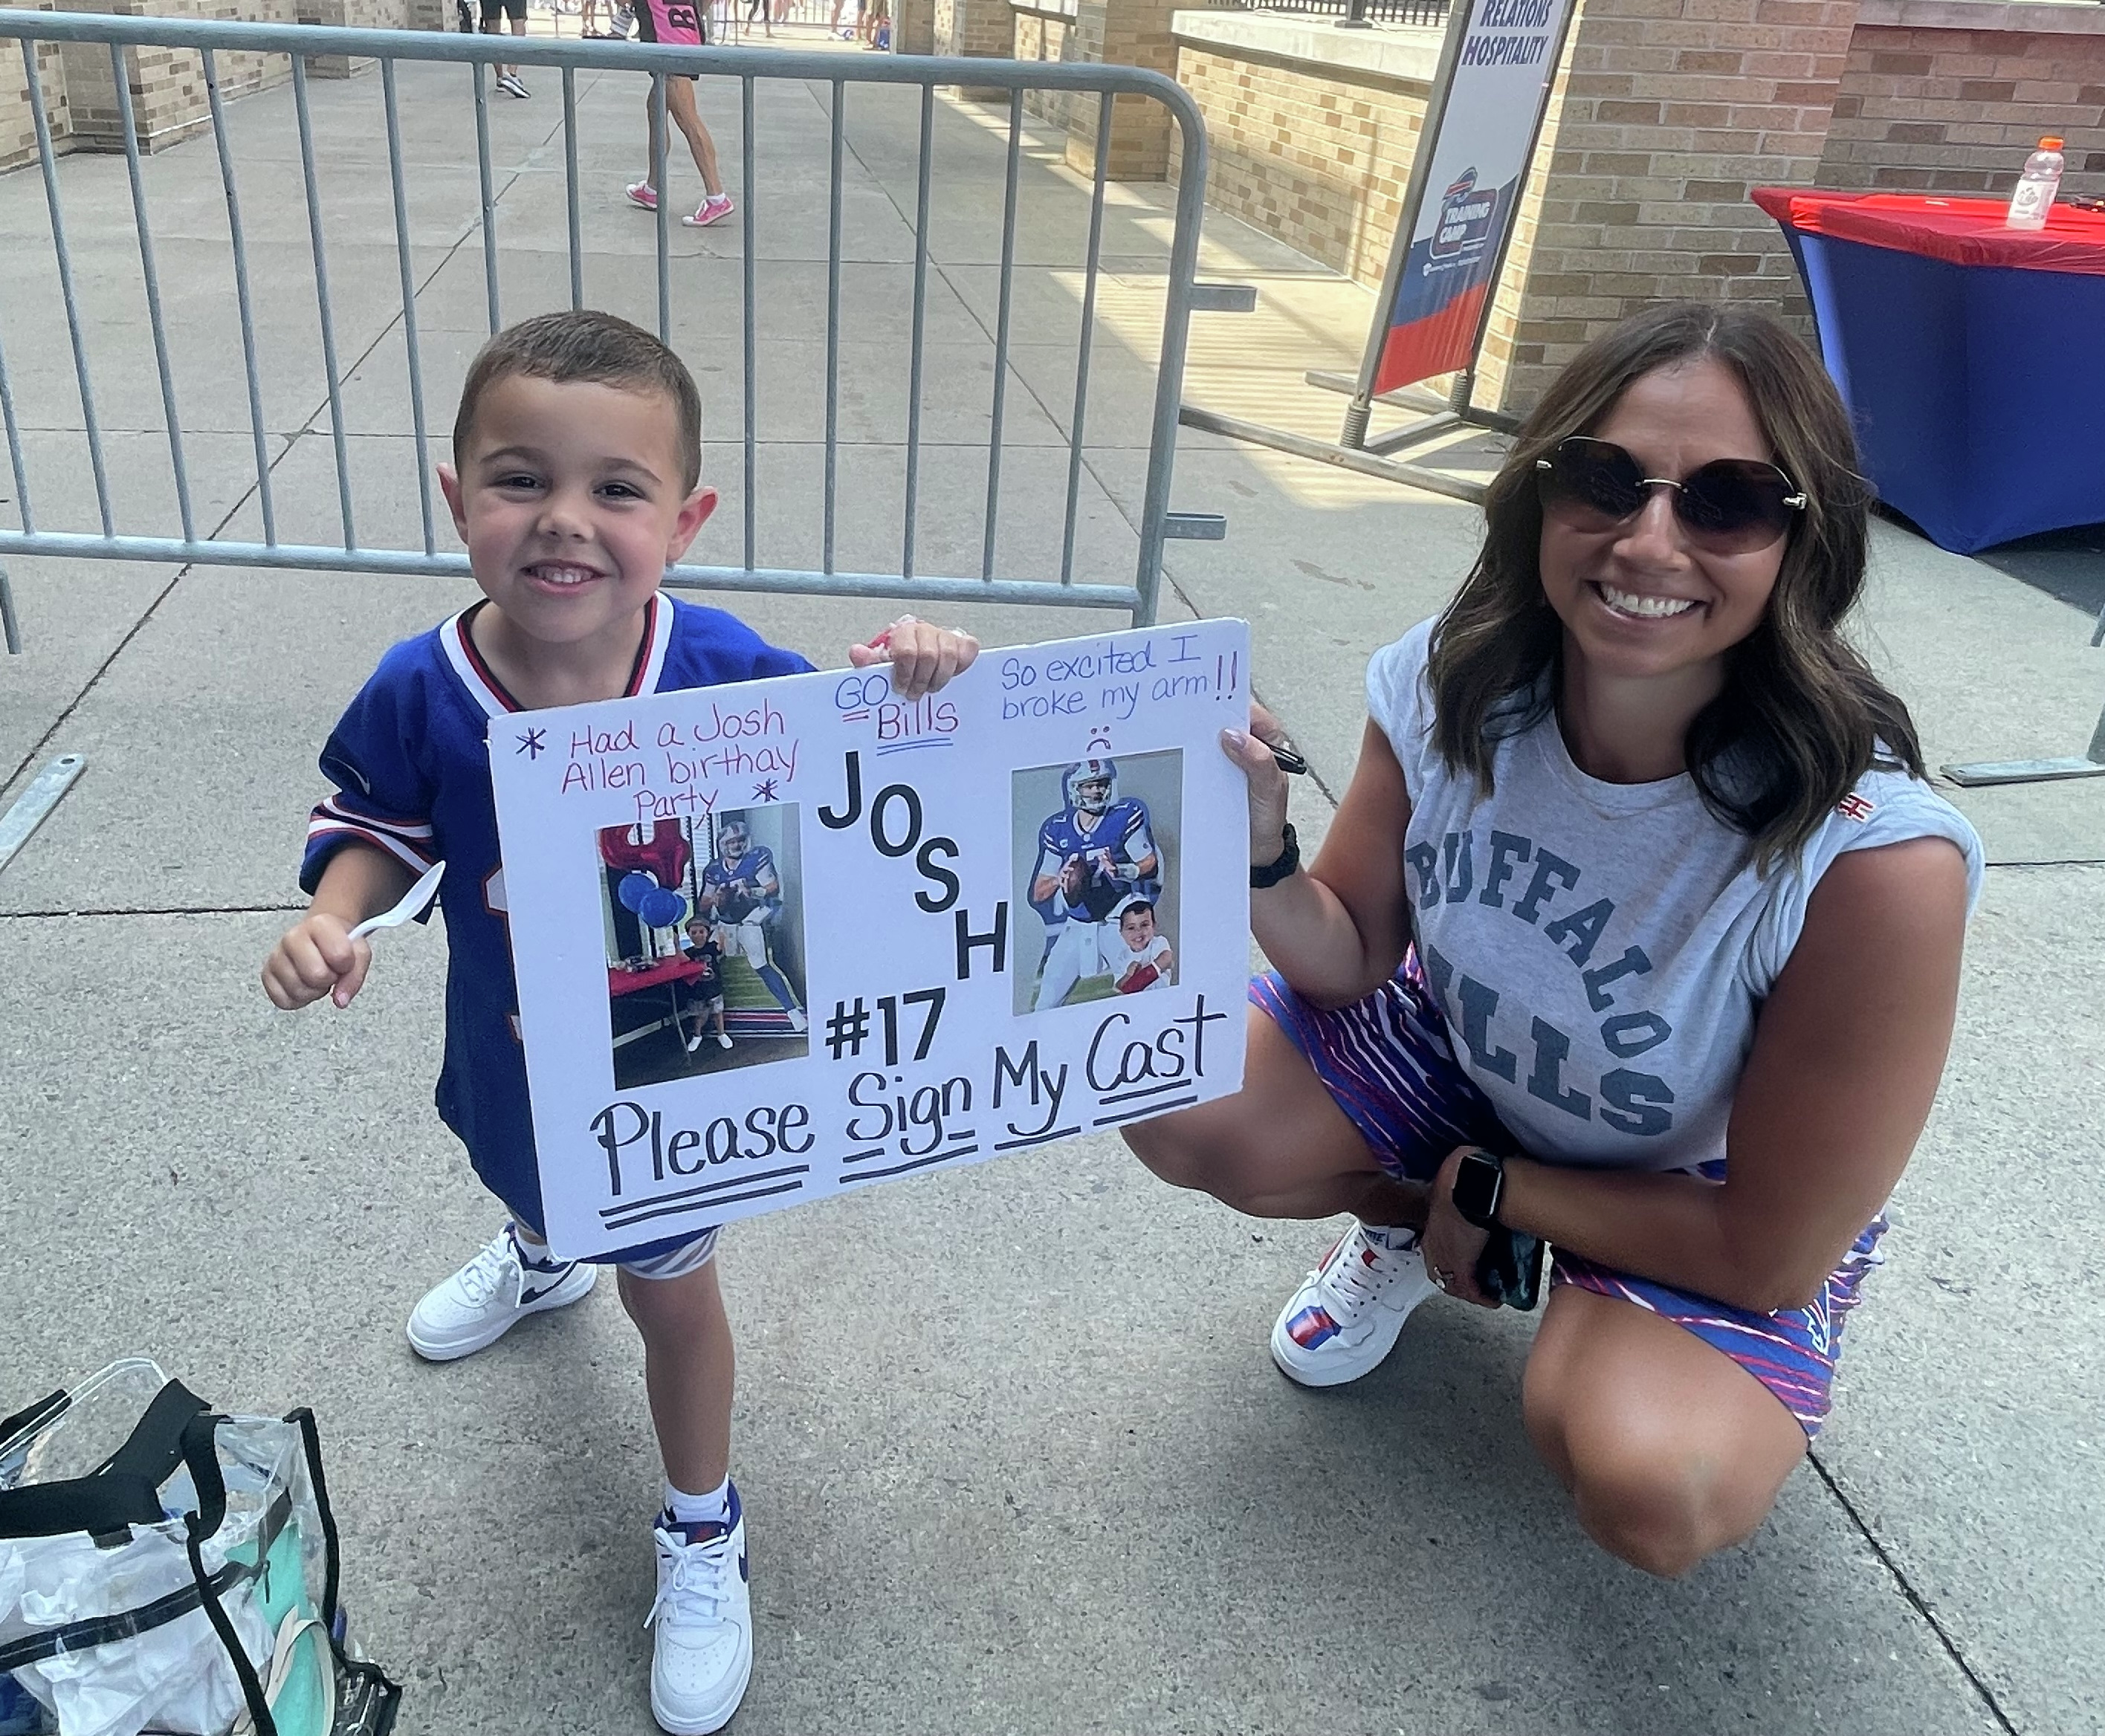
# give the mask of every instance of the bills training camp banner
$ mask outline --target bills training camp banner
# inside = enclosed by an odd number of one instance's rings
[[[564,1258],[606,1253],[790,1205],[1100,1131],[1235,1091],[1242,1080],[1248,935],[1246,785],[1217,739],[1248,718],[1248,632],[1243,623],[1210,621],[985,654],[941,693],[902,703],[881,666],[504,716],[489,737],[522,1032],[549,1241]]]
[[[1450,24],[1445,89],[1439,91],[1418,147],[1423,168],[1413,170],[1418,199],[1406,208],[1407,239],[1399,235],[1371,391],[1376,395],[1470,364],[1526,176],[1571,7],[1571,0],[1453,0],[1458,15]]]

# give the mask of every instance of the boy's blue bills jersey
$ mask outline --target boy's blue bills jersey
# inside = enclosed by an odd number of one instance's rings
[[[720,856],[712,859],[701,871],[702,886],[717,895],[711,914],[720,922],[738,925],[765,909],[771,897],[780,893],[780,877],[771,851],[765,846],[749,844],[735,866],[727,865]]]
[[[348,708],[324,748],[320,766],[338,792],[313,810],[301,874],[301,887],[311,895],[336,850],[354,841],[394,855],[413,874],[443,859],[449,865],[440,890],[449,945],[445,1057],[434,1099],[441,1117],[466,1145],[479,1176],[533,1230],[543,1229],[487,744],[494,721],[522,709],[476,650],[469,628],[480,601],[431,631],[391,647]],[[705,687],[809,671],[802,656],[770,645],[733,616],[657,592],[646,605],[644,636],[626,692],[629,695]]]
[[[1057,877],[1066,861],[1079,854],[1090,864],[1090,877],[1074,907],[1094,921],[1106,921],[1124,899],[1137,895],[1155,902],[1160,892],[1161,863],[1151,835],[1150,815],[1144,801],[1124,797],[1114,803],[1085,830],[1085,817],[1070,807],[1045,819],[1039,830],[1037,877]],[[1098,856],[1108,852],[1112,871],[1107,873]],[[1138,872],[1141,863],[1149,861],[1150,871],[1144,877]]]

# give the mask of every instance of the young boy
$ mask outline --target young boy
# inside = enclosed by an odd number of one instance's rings
[[[709,1020],[713,1020],[717,1043],[725,1051],[734,1047],[726,1029],[721,969],[724,950],[707,917],[697,915],[687,924],[688,943],[682,948],[683,957],[701,967],[699,972],[686,983],[683,995],[683,1011],[694,1016],[694,1033],[684,1038],[686,1050],[691,1054],[701,1047]]]
[[[596,1266],[556,1261],[545,1243],[485,741],[491,722],[510,712],[766,677],[809,667],[723,613],[677,600],[658,587],[715,507],[715,491],[699,485],[701,412],[695,382],[677,357],[642,330],[604,313],[566,311],[529,320],[490,339],[469,371],[441,484],[484,600],[387,654],[325,745],[320,765],[337,791],[314,811],[301,879],[312,904],[270,953],[262,979],[272,1002],[289,1011],[326,997],[346,1007],[367,978],[370,947],[349,928],[399,899],[418,871],[438,859],[449,865],[441,893],[449,951],[446,1048],[436,1105],[511,1220],[467,1265],[419,1301],[407,1328],[413,1348],[432,1361],[463,1357],[494,1342],[525,1315],[577,1301],[592,1287]],[[692,1736],[719,1729],[736,1711],[750,1671],[752,1640],[740,1504],[727,1474],[735,1352],[715,1275],[713,1229],[606,1256],[644,1342],[646,1386],[668,1481],[654,1529],[659,1563],[651,1708],[665,1730]],[[853,648],[857,667],[888,658],[902,698],[932,690],[973,660],[977,642],[905,618],[890,631],[887,651]]]
[[[1133,993],[1173,982],[1175,960],[1167,939],[1156,933],[1154,905],[1137,895],[1123,905],[1117,917],[1117,939],[1103,947],[1103,968],[1111,975],[1115,989],[1120,993]]]

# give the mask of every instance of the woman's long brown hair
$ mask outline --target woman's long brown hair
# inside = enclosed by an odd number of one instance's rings
[[[1589,345],[1563,371],[1517,432],[1511,454],[1486,492],[1487,537],[1469,576],[1435,627],[1429,666],[1436,748],[1451,771],[1469,774],[1488,795],[1498,741],[1536,724],[1553,709],[1562,671],[1562,626],[1544,594],[1538,565],[1542,522],[1535,463],[1566,437],[1597,428],[1631,383],[1657,369],[1709,356],[1736,374],[1780,466],[1808,497],[1787,542],[1774,591],[1755,631],[1729,653],[1724,689],[1688,725],[1684,760],[1706,808],[1745,836],[1764,870],[1799,849],[1866,770],[1875,765],[1924,774],[1920,742],[1907,710],[1839,632],[1864,584],[1870,492],[1861,474],[1848,414],[1827,375],[1801,343],[1766,316],[1746,309],[1669,302],[1640,312]]]

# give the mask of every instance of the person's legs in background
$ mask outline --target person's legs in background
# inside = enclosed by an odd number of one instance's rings
[[[527,33],[526,0],[481,0],[481,33],[495,35],[503,33],[502,25],[508,16],[511,33],[518,38]],[[530,95],[515,65],[499,62],[494,66],[496,88],[515,98],[524,99]]]
[[[704,184],[705,197],[692,215],[682,220],[690,226],[708,226],[731,214],[732,202],[724,190],[713,140],[699,114],[693,78],[673,78],[667,91],[667,108],[674,123],[686,140]],[[657,159],[654,144],[653,163]]]
[[[705,227],[731,215],[734,203],[723,190],[713,140],[699,116],[691,78],[673,77],[664,89],[664,108],[687,143],[704,187],[704,197],[694,213],[682,221],[690,226]],[[649,152],[645,178],[625,188],[628,200],[646,209],[656,210],[659,192],[652,180],[665,145],[661,136],[658,98],[659,80],[654,80],[651,93],[646,97]]]

